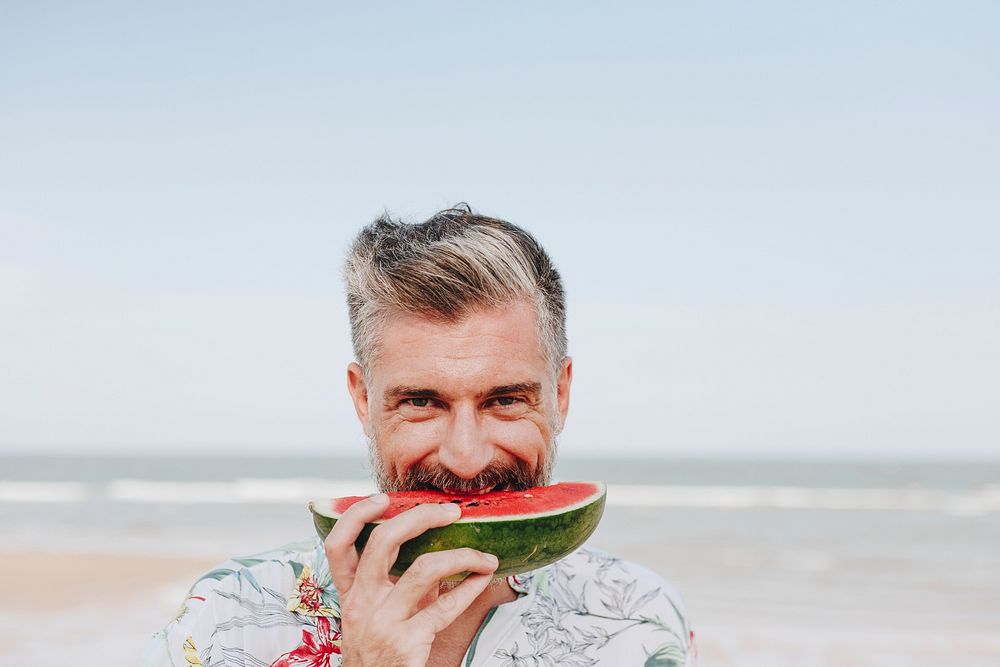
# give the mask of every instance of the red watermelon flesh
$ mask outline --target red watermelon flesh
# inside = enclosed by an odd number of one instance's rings
[[[505,516],[525,516],[545,514],[555,511],[565,511],[593,498],[597,489],[594,482],[564,482],[550,486],[530,488],[522,491],[494,491],[478,495],[452,494],[436,491],[407,491],[389,493],[390,504],[380,520],[388,520],[418,505],[432,503],[455,503],[462,509],[462,521],[480,518],[493,518]],[[339,516],[354,504],[366,498],[365,496],[349,496],[331,500],[330,509]]]

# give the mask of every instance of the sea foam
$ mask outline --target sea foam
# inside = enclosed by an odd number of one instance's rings
[[[1000,486],[990,485],[968,490],[942,490],[919,488],[859,488],[768,486],[727,486],[721,485],[677,486],[610,484],[607,504],[612,507],[659,508],[827,510],[858,511],[874,510],[936,512],[960,515],[978,515],[1000,511]],[[118,479],[103,483],[32,481],[0,481],[0,503],[65,503],[95,501],[122,503],[187,504],[300,504],[314,498],[369,494],[375,491],[372,483],[360,480],[332,480],[306,477],[275,479],[247,478],[228,481],[201,481]]]

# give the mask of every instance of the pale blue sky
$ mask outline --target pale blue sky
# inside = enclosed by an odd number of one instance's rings
[[[693,3],[340,3],[68,3],[7,3],[0,24],[0,451],[41,451],[360,452],[364,444],[342,385],[350,352],[339,275],[341,259],[354,231],[385,209],[416,220],[459,200],[522,224],[541,238],[563,271],[570,298],[570,341],[577,372],[573,406],[562,442],[563,452],[701,456],[1000,457],[1000,268],[1000,5],[994,2]]]

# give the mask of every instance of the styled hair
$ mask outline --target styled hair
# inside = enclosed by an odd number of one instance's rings
[[[466,203],[437,213],[423,223],[407,223],[384,214],[361,230],[349,250],[344,272],[354,353],[367,378],[376,355],[382,326],[389,315],[401,312],[449,322],[458,321],[474,309],[502,307],[523,299],[535,305],[541,348],[555,376],[567,354],[565,299],[561,278],[549,256],[531,234],[510,222],[475,214]]]

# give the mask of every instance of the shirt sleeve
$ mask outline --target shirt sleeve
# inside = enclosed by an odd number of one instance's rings
[[[669,582],[656,573],[638,564],[619,562],[620,574],[628,574],[619,579],[609,575],[604,576],[606,580],[612,580],[616,584],[626,584],[624,591],[613,586],[608,589],[619,593],[624,600],[623,606],[630,608],[629,615],[649,621],[642,626],[640,645],[644,654],[635,659],[646,667],[697,667],[697,650],[687,611],[679,591]]]
[[[331,657],[339,653],[339,628],[334,619],[311,615],[314,610],[304,603],[295,579],[300,575],[308,580],[301,583],[318,596],[315,578],[308,576],[310,569],[283,551],[273,557],[234,559],[205,574],[194,584],[174,618],[149,641],[140,663],[144,667],[204,667],[233,664],[285,666],[301,657],[308,658]],[[314,611],[332,614],[333,610],[308,597],[306,603],[316,602]]]
[[[213,594],[210,590],[197,592],[193,590],[186,598],[174,618],[161,630],[154,635],[148,644],[140,662],[141,667],[194,667],[207,665],[212,654],[216,625],[211,602]]]

